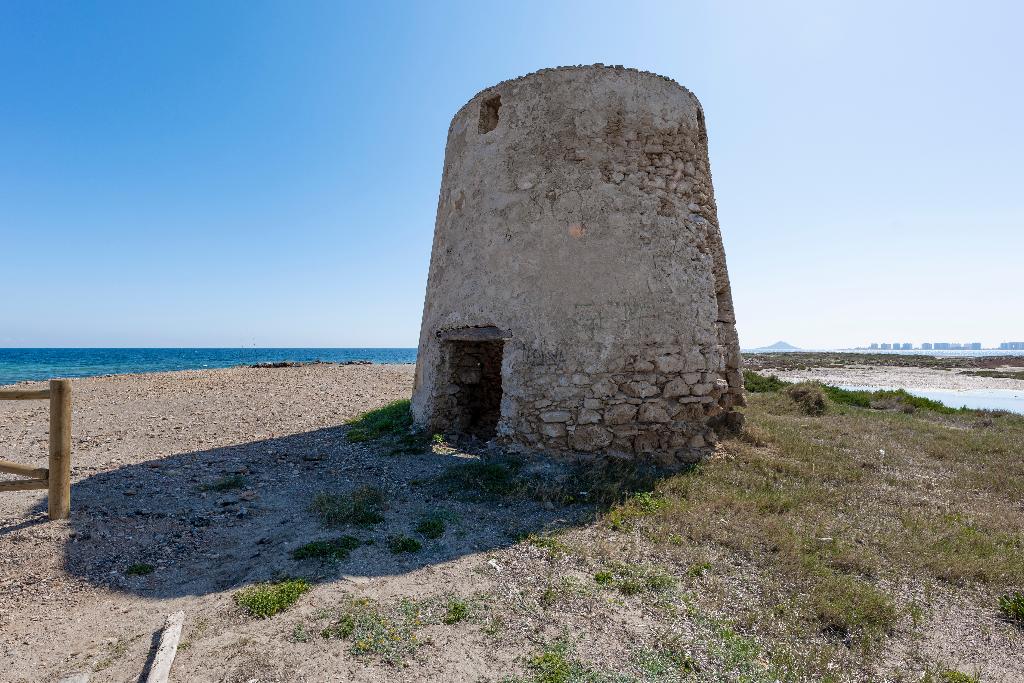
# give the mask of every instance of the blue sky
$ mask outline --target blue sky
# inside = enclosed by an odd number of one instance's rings
[[[487,3],[195,2],[7,2],[0,2],[0,346],[414,346],[417,340],[448,121],[465,100],[498,81],[548,66],[599,62],[639,67],[672,77],[696,92],[706,111],[715,186],[743,344],[749,347],[784,339],[805,347],[831,347],[878,341],[978,340],[988,344],[1024,337],[1024,80],[1023,5],[1018,3],[860,2]]]

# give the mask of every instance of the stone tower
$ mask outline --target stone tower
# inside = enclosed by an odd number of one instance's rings
[[[693,94],[668,78],[631,69],[595,65],[544,70],[485,89],[459,110],[449,128],[422,324],[412,410],[416,423],[433,431],[468,434],[521,448],[559,454],[583,453],[643,457],[664,465],[697,460],[716,442],[716,431],[742,418],[731,409],[743,401],[739,351],[729,282],[711,182],[705,123],[701,105]]]

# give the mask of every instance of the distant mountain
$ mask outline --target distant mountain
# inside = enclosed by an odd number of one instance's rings
[[[779,341],[768,346],[760,347],[753,349],[755,351],[799,351],[801,349],[784,341]]]

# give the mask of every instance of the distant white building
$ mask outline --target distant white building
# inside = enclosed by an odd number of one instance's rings
[[[932,350],[933,348],[933,344],[931,343],[927,343],[927,342],[921,344],[921,349],[924,350]]]

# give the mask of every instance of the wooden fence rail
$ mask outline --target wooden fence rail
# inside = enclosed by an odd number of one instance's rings
[[[49,468],[36,468],[0,459],[0,472],[23,476],[29,479],[0,482],[0,492],[39,489],[48,489],[48,511],[50,519],[63,519],[68,517],[70,512],[71,416],[71,384],[69,380],[51,380],[48,389],[36,390],[0,390],[0,400],[36,400],[49,399],[50,405],[49,449]]]

